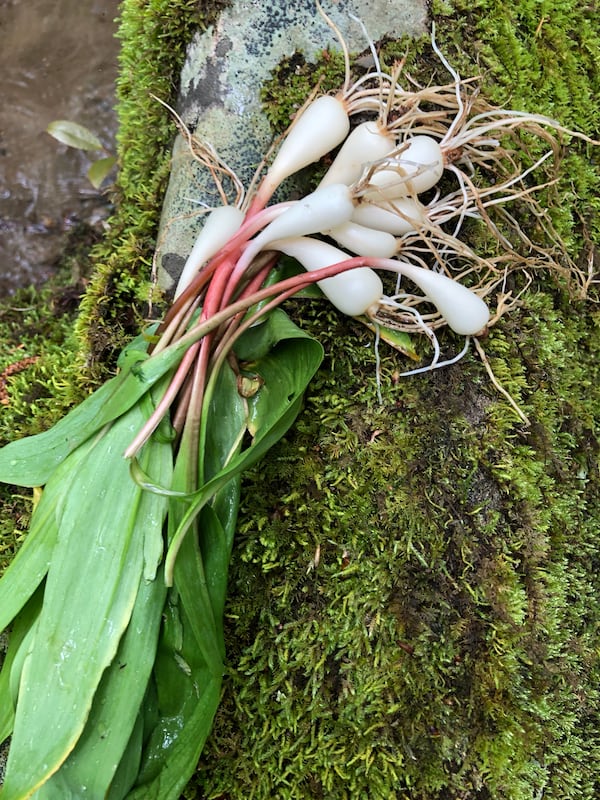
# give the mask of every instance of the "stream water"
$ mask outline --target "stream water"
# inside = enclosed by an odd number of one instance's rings
[[[1,76],[0,102],[0,297],[10,294],[19,286],[42,283],[50,275],[70,231],[81,222],[100,228],[108,213],[106,194],[94,189],[87,179],[86,172],[94,156],[62,145],[49,136],[45,129],[52,120],[63,119],[79,122],[92,130],[107,149],[113,150],[116,121],[114,110],[114,85],[117,69],[118,41],[114,38],[119,0],[0,0],[0,72]]]

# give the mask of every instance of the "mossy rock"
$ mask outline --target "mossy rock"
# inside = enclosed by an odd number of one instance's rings
[[[482,344],[496,377],[530,419],[527,427],[493,386],[474,351],[455,366],[407,379],[398,378],[405,366],[396,354],[380,345],[381,404],[377,398],[377,363],[370,333],[318,303],[294,302],[289,313],[324,344],[327,358],[306,397],[305,409],[289,435],[246,477],[226,613],[228,668],[222,705],[196,775],[185,793],[187,798],[279,798],[476,800],[581,800],[597,797],[600,789],[599,634],[599,377],[600,313],[593,301],[574,300],[550,278],[538,274],[518,307],[493,328]],[[47,422],[114,368],[114,354],[161,299],[150,296],[148,283],[173,130],[165,109],[149,100],[149,90],[171,101],[186,44],[201,20],[196,3],[124,0],[122,15],[120,174],[111,234],[93,253],[94,266],[74,335],[63,330],[21,351],[39,357],[32,369],[47,369],[42,417]],[[513,8],[496,0],[434,2],[438,44],[463,75],[484,72],[483,89],[492,102],[548,114],[598,139],[600,25],[591,7],[564,0],[524,1]],[[574,260],[593,258],[590,242],[598,242],[598,150],[571,141],[554,197],[553,216]],[[3,440],[41,424],[26,415],[28,382],[26,370],[13,377],[1,431]],[[5,507],[2,547],[10,547],[27,503]],[[427,39],[410,45],[414,71],[430,69]],[[440,337],[444,352],[454,353],[458,344],[450,334]]]

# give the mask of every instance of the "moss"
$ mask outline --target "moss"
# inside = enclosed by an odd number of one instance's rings
[[[125,0],[121,8],[119,35],[122,44],[117,89],[119,128],[117,139],[119,163],[119,173],[114,192],[117,209],[108,237],[94,252],[95,274],[83,301],[78,327],[82,345],[80,358],[99,378],[111,366],[122,347],[140,328],[152,302],[160,305],[160,297],[153,296],[150,281],[152,258],[163,196],[169,174],[171,149],[175,131],[174,120],[161,102],[174,105],[186,46],[195,31],[206,26],[227,3],[220,0],[200,4],[195,0]]]
[[[274,131],[278,133],[285,131],[294,115],[316,89],[325,93],[335,91],[344,83],[344,60],[341,53],[327,49],[316,62],[308,62],[301,53],[295,53],[289,57],[283,59],[273,71],[269,80],[264,86],[261,95],[264,111]]]
[[[472,361],[408,382],[392,383],[397,359],[382,352],[384,406],[376,405],[373,388],[374,358],[363,336],[322,309],[304,323],[316,332],[331,356],[311,388],[304,413],[285,443],[247,479],[228,610],[228,649],[232,670],[210,750],[203,759],[199,781],[207,797],[447,798],[458,797],[529,798],[544,785],[549,797],[592,797],[599,776],[590,767],[598,753],[597,714],[597,601],[589,559],[596,552],[598,507],[596,444],[589,411],[598,401],[597,367],[587,360],[597,342],[576,310],[564,318],[550,294],[539,295],[486,345],[496,371],[516,380],[520,398],[534,423],[530,432],[515,424],[513,413],[490,390],[481,367]]]
[[[483,80],[483,91],[490,100],[501,106],[542,113],[560,121],[564,126],[598,139],[598,98],[600,94],[600,33],[593,4],[573,3],[569,0],[526,0],[517,4],[503,5],[496,0],[454,0],[450,3],[434,4],[434,10],[439,12],[438,41],[451,62],[464,74],[481,73]],[[566,137],[565,157],[561,166],[559,183],[553,188],[549,204],[555,222],[569,249],[581,249],[582,243],[590,240],[597,241],[600,234],[597,196],[598,168],[597,149]]]
[[[304,323],[324,344],[329,358],[309,391],[306,410],[285,442],[246,479],[238,542],[233,561],[227,623],[230,670],[223,704],[191,796],[239,798],[528,798],[592,798],[598,794],[598,589],[596,571],[598,556],[598,319],[587,303],[573,303],[540,275],[520,308],[489,334],[483,345],[496,375],[533,422],[527,429],[488,383],[482,366],[473,358],[429,376],[399,382],[397,357],[382,351],[383,406],[375,404],[373,351],[365,334],[322,309],[300,312]],[[492,2],[438,7],[437,37],[442,49],[465,76],[483,70],[486,95],[494,102],[545,113],[595,136],[598,29],[587,10],[558,2],[509,7]],[[596,167],[590,147],[573,142],[565,155],[560,185],[552,190],[553,218],[571,253],[587,259],[589,239],[597,239]],[[408,70],[419,79],[441,70],[423,38],[409,56]],[[283,65],[288,81],[268,90],[270,104],[312,82]],[[587,48],[576,50],[565,31],[580,30],[571,13],[586,21]],[[384,60],[402,56],[407,42],[385,44]]]

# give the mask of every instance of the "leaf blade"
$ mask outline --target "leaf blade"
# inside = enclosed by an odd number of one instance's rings
[[[85,126],[68,120],[55,120],[48,125],[46,131],[56,140],[68,146],[78,149],[89,151],[103,150],[102,144],[93,132]]]
[[[114,155],[96,160],[89,168],[87,174],[89,180],[96,189],[100,189],[104,181],[110,173],[117,161],[117,159]]]
[[[51,477],[33,513],[27,537],[0,579],[0,630],[6,628],[32,595],[47,573],[56,542],[58,531],[56,516],[68,487],[67,479],[70,472],[77,469],[79,464],[86,455],[91,445],[80,448],[72,454],[68,463],[63,462]]]
[[[144,421],[137,405],[105,433],[93,447],[94,459],[88,457],[78,469],[60,519],[61,530],[47,578],[39,629],[44,635],[36,636],[32,652],[23,669],[12,742],[7,763],[4,792],[8,796],[26,796],[44,783],[61,765],[75,746],[89,713],[93,697],[103,672],[114,657],[123,632],[131,616],[143,567],[143,532],[134,525],[141,491],[129,477],[128,464],[121,456],[123,444]],[[90,494],[99,482],[111,500],[110,507],[100,498],[88,505]]]

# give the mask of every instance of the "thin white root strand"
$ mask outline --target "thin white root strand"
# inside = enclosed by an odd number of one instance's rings
[[[531,423],[529,419],[506,389],[501,386],[494,374],[491,366],[483,348],[477,338],[475,338],[475,344],[477,352],[483,363],[490,379],[492,383],[497,390],[509,403],[517,415],[525,425],[529,427]]]

